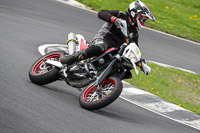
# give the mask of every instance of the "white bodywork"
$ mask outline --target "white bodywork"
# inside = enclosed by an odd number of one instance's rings
[[[141,52],[138,47],[135,43],[130,43],[125,49],[123,53],[123,56],[129,59],[130,59],[131,62],[134,68],[137,75],[139,74],[139,72],[137,68],[136,67],[135,63],[139,61],[140,61],[141,57]]]
[[[80,51],[81,49],[81,40],[84,44],[88,44],[86,42],[86,40],[83,35],[79,34],[76,34],[76,38],[78,43],[77,47],[77,51]]]

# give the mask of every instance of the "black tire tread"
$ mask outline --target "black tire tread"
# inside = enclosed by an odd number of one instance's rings
[[[48,53],[47,54],[37,59],[30,68],[29,71],[29,79],[34,83],[38,85],[43,85],[48,84],[55,81],[59,79],[59,77],[60,77],[58,73],[59,71],[59,69],[55,67],[50,71],[46,73],[39,75],[35,75],[32,71],[32,70],[34,66],[39,60],[48,55],[54,53],[62,53],[60,54],[64,55],[64,52],[60,51],[56,51]]]
[[[83,100],[83,96],[84,92],[87,88],[82,91],[79,97],[79,103],[82,108],[89,110],[94,110],[102,108],[110,104],[116,100],[118,98],[122,91],[123,86],[121,80],[115,77],[111,77],[107,78],[110,79],[112,78],[115,82],[115,89],[110,93],[112,94],[110,94],[104,98],[98,101],[94,102],[87,102]]]

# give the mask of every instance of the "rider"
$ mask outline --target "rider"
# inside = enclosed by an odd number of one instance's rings
[[[100,55],[101,54],[106,50],[113,47],[118,48],[122,45],[125,38],[119,28],[119,24],[120,25],[122,20],[124,20],[127,22],[128,30],[132,39],[132,41],[136,43],[138,46],[138,30],[142,30],[140,29],[145,25],[144,23],[148,18],[154,21],[155,21],[155,19],[153,15],[149,9],[146,4],[145,4],[139,0],[136,0],[130,4],[125,14],[121,11],[117,10],[102,10],[98,12],[98,17],[106,22],[95,36],[89,48],[83,50],[71,55],[63,56],[61,58],[61,63],[70,65],[77,61],[80,61],[91,57]],[[145,65],[140,65],[141,70],[146,74],[148,74],[148,71],[144,71],[146,70],[145,68],[146,64],[145,63],[144,60],[140,60],[144,63],[138,63],[141,64],[145,64]]]

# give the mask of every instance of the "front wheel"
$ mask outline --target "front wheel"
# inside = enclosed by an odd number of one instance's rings
[[[79,97],[79,102],[81,107],[86,109],[89,110],[94,110],[102,108],[110,104],[116,100],[119,96],[121,94],[122,88],[122,83],[118,78],[114,77],[110,77],[108,78],[103,80],[99,87],[101,88],[96,89],[92,84],[84,90],[82,92]]]
[[[41,57],[37,60],[36,61],[31,67],[29,71],[29,77],[32,82],[39,85],[44,85],[52,82],[57,80],[58,78],[59,80],[59,73],[58,75],[59,69],[54,66],[46,64],[44,61],[45,60],[49,59],[51,60],[60,61],[61,56],[64,55],[64,52],[60,51],[56,51],[56,52],[47,53],[47,54]]]

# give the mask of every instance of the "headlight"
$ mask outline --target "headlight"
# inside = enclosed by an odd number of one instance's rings
[[[132,60],[131,59],[135,62],[137,62],[137,59],[134,53],[132,52],[134,51],[131,51],[128,56],[128,59]]]

